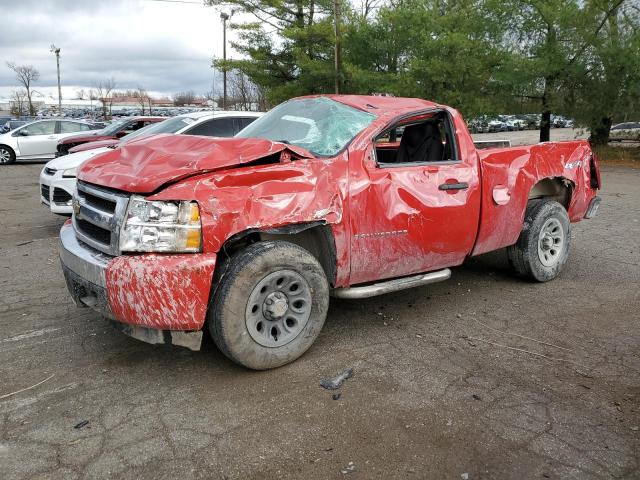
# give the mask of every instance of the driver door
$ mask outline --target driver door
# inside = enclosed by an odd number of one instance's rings
[[[17,141],[21,156],[53,156],[55,151],[58,138],[55,133],[56,131],[56,121],[42,121],[30,124],[17,131],[14,135],[17,137]]]
[[[480,205],[480,189],[477,159],[474,150],[466,144],[461,149],[454,131],[452,119],[442,111],[443,129],[442,141],[448,145],[440,159],[398,164],[394,160],[393,149],[399,149],[401,140],[393,133],[385,132],[376,138],[362,155],[350,157],[351,166],[350,191],[351,263],[350,283],[355,284],[431,271],[461,264],[473,248],[478,228]]]

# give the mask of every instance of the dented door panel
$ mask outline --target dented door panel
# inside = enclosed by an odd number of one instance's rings
[[[352,237],[350,283],[354,284],[418,273],[461,264],[473,247],[477,233],[480,203],[480,186],[476,153],[462,137],[466,130],[459,117],[452,114],[460,161],[382,167],[377,165],[371,143],[365,151],[352,152],[350,166],[350,215]]]

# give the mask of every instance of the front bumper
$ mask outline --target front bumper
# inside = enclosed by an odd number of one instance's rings
[[[62,178],[62,170],[58,170],[52,175],[46,174],[44,168],[40,175],[40,197],[41,203],[47,205],[52,213],[63,215],[72,215],[72,210],[71,200],[76,186],[76,178]]]
[[[62,227],[60,234],[60,258],[68,289],[75,302],[78,306],[91,308],[113,322],[116,327],[124,333],[149,343],[170,343],[196,350],[200,348],[203,327],[206,316],[216,258],[215,254],[162,255],[158,254],[128,255],[114,257],[101,253],[78,241],[70,221]]]

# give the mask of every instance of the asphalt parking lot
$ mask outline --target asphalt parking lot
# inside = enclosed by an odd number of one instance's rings
[[[521,131],[474,134],[472,136],[474,140],[501,140],[506,139],[510,140],[512,146],[533,144],[539,141],[539,130],[523,130]],[[579,139],[586,139],[590,133],[584,129],[562,128],[555,128],[550,131],[551,141],[559,141]]]
[[[454,270],[451,281],[362,301],[333,301],[325,328],[311,350],[295,363],[273,371],[251,372],[235,366],[208,343],[202,352],[144,344],[118,333],[89,310],[76,308],[67,294],[57,256],[57,234],[63,221],[38,204],[37,185],[41,165],[18,164],[1,168],[0,201],[0,479],[27,478],[204,478],[241,479],[264,478],[319,479],[334,478],[543,479],[640,478],[640,170],[604,167],[600,216],[574,226],[570,262],[560,278],[548,284],[530,284],[511,277],[502,251],[479,257]],[[335,400],[318,382],[347,368],[355,369]],[[11,394],[44,381],[37,387]]]

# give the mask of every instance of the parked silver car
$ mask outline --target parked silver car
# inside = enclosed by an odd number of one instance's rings
[[[611,128],[609,137],[611,141],[629,141],[640,142],[640,122],[627,122],[615,125]]]
[[[98,127],[90,123],[64,119],[56,120],[51,119],[32,122],[0,135],[0,165],[9,164],[22,159],[50,159],[54,158],[58,141],[63,138],[79,132],[92,130]]]

